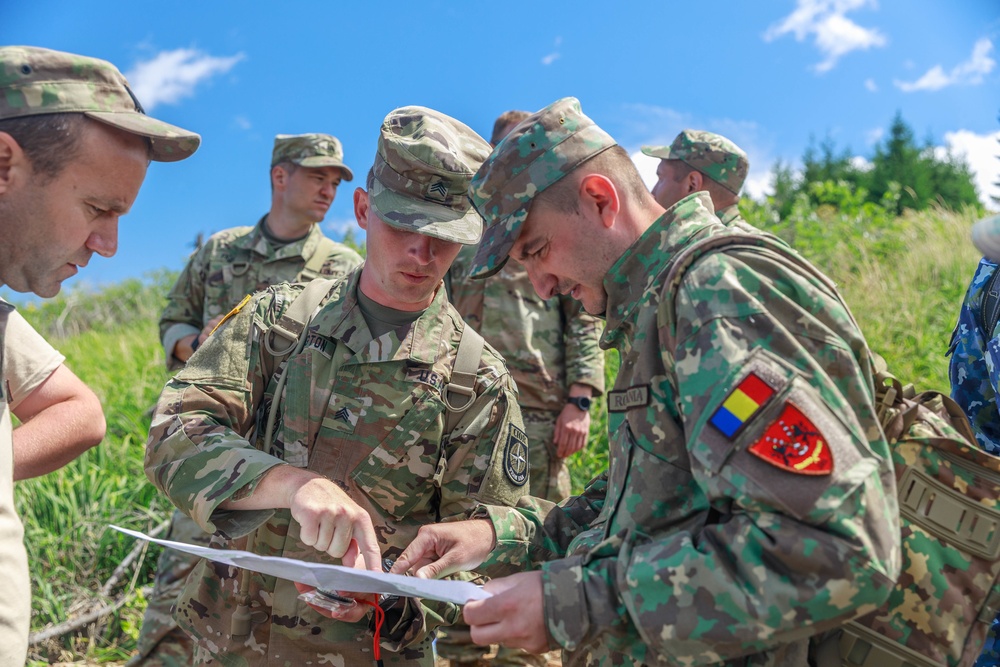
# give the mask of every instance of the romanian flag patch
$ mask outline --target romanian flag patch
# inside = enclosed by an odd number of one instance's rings
[[[742,427],[774,394],[775,390],[752,371],[742,380],[710,418],[709,422],[727,437],[731,439]]]
[[[791,403],[786,403],[779,417],[771,423],[760,438],[748,448],[751,453],[777,467],[794,473],[808,475],[830,475],[833,469],[833,456],[825,437],[807,416]]]

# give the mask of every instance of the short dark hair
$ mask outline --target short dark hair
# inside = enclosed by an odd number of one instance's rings
[[[564,213],[575,213],[579,211],[578,179],[574,176],[583,169],[600,173],[608,177],[623,194],[631,200],[639,203],[643,202],[649,197],[649,193],[634,163],[626,150],[619,145],[615,145],[580,163],[571,173],[542,192],[535,198],[534,202],[543,201],[547,206]]]
[[[678,183],[688,177],[691,173],[696,171],[702,175],[702,190],[708,193],[717,209],[738,203],[739,195],[730,191],[711,177],[700,170],[680,160],[670,160],[673,167],[674,182]]]
[[[273,174],[273,169],[280,166],[290,177],[300,166],[290,161],[284,160],[286,161],[281,161],[271,166],[269,170],[269,175]],[[269,178],[272,194],[274,190],[273,176]]]
[[[0,131],[9,134],[19,145],[30,162],[34,172],[47,179],[55,178],[79,153],[82,130],[87,119],[82,113],[55,113],[5,119],[0,120]]]
[[[494,147],[519,123],[530,115],[532,115],[528,112],[519,110],[511,110],[503,113],[495,121],[490,142]]]

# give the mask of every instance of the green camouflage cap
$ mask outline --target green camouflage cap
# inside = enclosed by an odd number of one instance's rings
[[[444,240],[469,245],[477,243],[482,235],[482,220],[471,204],[468,192],[471,177],[489,154],[490,145],[469,127],[450,117],[433,110],[416,106],[397,108],[387,115],[382,124],[374,164],[368,175],[367,186],[372,206],[379,218],[394,228],[416,232]]]
[[[505,264],[511,247],[517,239],[533,198],[571,172],[586,160],[616,145],[615,140],[584,114],[576,97],[567,97],[553,103],[520,122],[496,147],[472,179],[470,192],[474,206],[484,218],[486,226],[480,246],[471,267],[471,277],[484,278],[499,271]]]
[[[81,113],[88,117],[127,132],[147,138],[150,142],[150,159],[165,162],[182,160],[196,152],[201,140],[199,135],[147,116],[122,74],[109,61],[36,47],[20,46],[0,47],[0,120],[58,113]]]
[[[343,150],[341,142],[333,135],[318,133],[309,133],[296,135],[280,134],[275,136],[271,167],[281,162],[291,162],[297,165],[308,168],[321,167],[336,167],[341,169],[343,173],[343,180],[349,181],[353,180],[353,172],[343,163]]]
[[[641,150],[646,155],[667,160],[681,160],[733,193],[738,194],[747,175],[749,165],[746,153],[730,140],[720,135],[705,131],[683,130],[675,139],[670,146],[643,146]]]

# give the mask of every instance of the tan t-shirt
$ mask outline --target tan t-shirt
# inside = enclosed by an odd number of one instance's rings
[[[13,475],[12,426],[10,408],[17,405],[46,379],[63,362],[64,357],[54,349],[7,303],[0,300],[0,373],[3,380],[0,395],[0,588],[3,592],[0,596],[0,665],[19,665],[25,662],[30,621],[30,592],[27,559],[23,543],[23,528],[14,508]]]

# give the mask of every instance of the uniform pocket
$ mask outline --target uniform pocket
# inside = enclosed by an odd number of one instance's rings
[[[397,520],[427,505],[438,489],[432,480],[442,453],[441,448],[443,402],[432,392],[424,392],[377,447],[356,466],[351,476],[355,483],[375,502]]]

